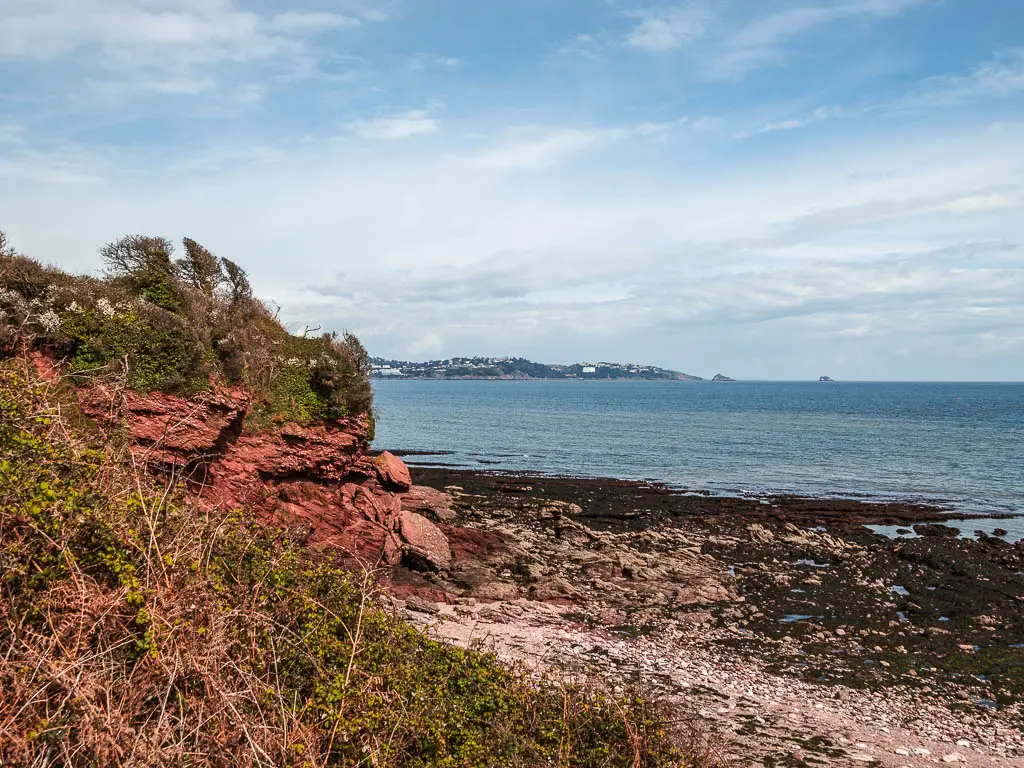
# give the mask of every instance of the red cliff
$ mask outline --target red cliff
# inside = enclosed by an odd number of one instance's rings
[[[237,388],[217,388],[191,400],[159,393],[139,394],[96,384],[79,392],[83,412],[105,429],[126,429],[134,460],[185,484],[192,496],[202,504],[222,508],[244,508],[273,523],[308,525],[312,545],[338,548],[367,566],[404,564],[419,570],[438,570],[450,566],[451,554],[446,534],[420,513],[435,492],[413,488],[407,465],[389,452],[371,458],[367,422],[363,419],[347,419],[306,427],[292,423],[261,433],[246,428],[251,404],[246,392]],[[403,510],[402,497],[409,498],[408,509]]]

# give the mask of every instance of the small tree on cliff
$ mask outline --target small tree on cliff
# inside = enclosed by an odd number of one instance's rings
[[[201,291],[205,295],[212,298],[217,290],[226,279],[220,259],[193,239],[185,237],[183,241],[186,257],[177,262],[178,271],[184,281]]]
[[[177,271],[171,257],[174,249],[172,243],[167,238],[139,235],[127,235],[101,248],[100,254],[109,276],[126,280],[136,294],[158,306],[171,311],[179,309],[181,304],[177,289]]]

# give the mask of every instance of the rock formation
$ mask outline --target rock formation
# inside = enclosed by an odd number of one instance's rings
[[[311,545],[340,549],[367,566],[405,564],[417,569],[448,568],[452,556],[446,535],[420,512],[444,517],[445,494],[413,486],[408,468],[399,458],[387,452],[371,457],[367,421],[361,418],[332,421],[305,427],[290,423],[259,432],[248,427],[251,399],[241,388],[217,388],[190,400],[161,393],[142,394],[94,384],[78,391],[82,411],[108,432],[125,430],[136,462],[185,483],[195,500],[212,507],[246,509],[275,524],[308,526]]]

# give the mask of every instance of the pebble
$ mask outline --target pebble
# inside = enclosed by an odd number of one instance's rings
[[[955,752],[947,754],[942,757],[942,762],[947,763],[951,763],[966,762],[966,758],[962,755]]]

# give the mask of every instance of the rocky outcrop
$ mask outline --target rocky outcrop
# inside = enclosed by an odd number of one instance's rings
[[[713,382],[733,382],[736,380],[720,373],[717,373],[712,379]]]
[[[438,491],[413,487],[409,470],[400,458],[386,452],[374,458],[369,453],[368,425],[364,419],[346,419],[304,427],[290,423],[259,432],[248,428],[251,398],[240,388],[216,388],[195,398],[186,399],[160,393],[140,394],[97,384],[80,390],[79,399],[83,412],[103,429],[127,433],[134,460],[185,484],[197,502],[214,508],[246,508],[272,523],[306,526],[312,545],[339,549],[366,567],[404,564],[415,569],[440,570],[451,566],[451,552],[446,535],[421,513],[432,511],[436,519],[444,519],[448,497]]]

